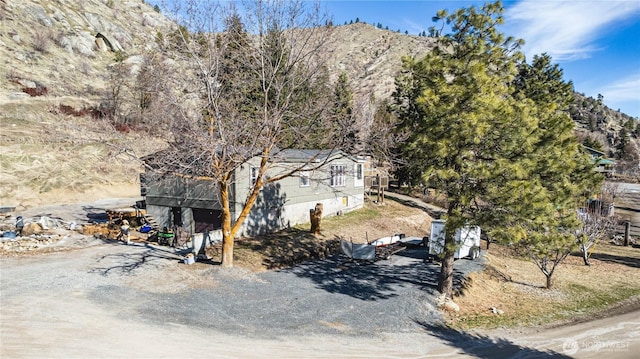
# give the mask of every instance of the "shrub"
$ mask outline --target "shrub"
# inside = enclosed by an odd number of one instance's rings
[[[33,41],[33,48],[37,51],[42,53],[46,53],[51,43],[51,37],[49,33],[45,31],[39,30],[34,34]]]
[[[22,89],[23,92],[28,94],[32,97],[42,96],[47,94],[49,92],[48,91],[47,87],[40,85],[38,85],[34,88],[32,88],[26,87]]]
[[[116,125],[115,123],[115,128],[118,132],[125,133],[129,133],[131,129],[127,124],[121,123],[117,123]]]

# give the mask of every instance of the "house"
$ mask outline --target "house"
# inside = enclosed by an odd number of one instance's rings
[[[303,170],[275,182],[267,184],[262,188],[256,201],[239,232],[240,237],[270,232],[298,224],[309,222],[309,211],[318,203],[323,203],[323,217],[345,213],[362,207],[364,202],[364,175],[363,160],[348,156],[339,151],[315,150],[283,150],[272,157],[271,164],[264,176],[274,178],[302,166]],[[142,191],[145,196],[147,213],[153,216],[160,227],[182,227],[191,233],[208,233],[213,240],[222,239],[222,207],[216,182],[210,178],[169,175],[161,176],[150,172],[146,173]],[[233,183],[229,191],[230,211],[232,222],[237,220],[252,187],[257,179],[260,157],[254,157],[235,170]]]
[[[605,175],[609,175],[613,174],[613,167],[615,163],[614,160],[606,158],[606,154],[603,152],[587,146],[582,146],[585,150],[590,156],[592,161],[595,165],[595,171],[601,173]]]

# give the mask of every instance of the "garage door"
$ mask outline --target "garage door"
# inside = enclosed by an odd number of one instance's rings
[[[192,209],[195,227],[195,233],[202,233],[223,228],[222,227],[222,210],[200,209],[195,208]]]

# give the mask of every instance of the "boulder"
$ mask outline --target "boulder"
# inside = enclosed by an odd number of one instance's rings
[[[460,306],[451,300],[446,300],[441,306],[442,309],[446,311],[454,313],[460,311]]]
[[[36,4],[31,4],[33,5],[28,6],[24,9],[27,16],[35,20],[42,25],[49,27],[53,26],[54,22],[47,14],[47,12],[44,7]]]
[[[459,312],[461,310],[460,309],[459,305],[454,302],[449,298],[448,298],[444,295],[439,295],[436,299],[436,303],[437,307],[451,313]]]
[[[490,311],[491,310],[493,314],[501,315],[504,314],[504,311],[501,310],[494,307],[490,307]]]
[[[95,43],[97,49],[102,52],[106,52],[110,50],[108,46],[106,44],[103,38],[96,38]]]

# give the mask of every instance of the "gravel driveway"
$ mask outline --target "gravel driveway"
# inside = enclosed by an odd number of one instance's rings
[[[433,305],[434,288],[439,268],[432,264],[423,263],[423,250],[408,250],[387,260],[368,265],[360,265],[337,258],[308,263],[291,269],[254,274],[238,269],[227,271],[214,267],[210,272],[217,285],[211,288],[192,289],[170,294],[155,294],[123,288],[96,288],[96,298],[103,296],[103,291],[109,291],[111,296],[116,295],[123,300],[128,297],[135,298],[137,314],[143,319],[156,322],[171,321],[181,324],[211,328],[224,331],[261,336],[278,336],[291,334],[295,332],[316,333],[332,333],[339,332],[357,335],[368,335],[384,332],[408,332],[417,330],[416,320],[437,321],[440,317]],[[461,259],[457,266],[459,276],[468,271],[479,269],[479,263]]]
[[[139,243],[129,246],[75,234],[55,245],[75,249],[71,251],[2,260],[2,301],[19,300],[21,295],[38,290],[58,291],[65,297],[69,288],[78,288],[95,305],[108,312],[134,318],[138,321],[154,324],[171,323],[218,330],[230,333],[267,337],[287,335],[294,332],[363,335],[391,332],[412,332],[421,328],[416,322],[436,322],[442,318],[434,306],[439,265],[425,262],[426,248],[407,248],[388,259],[371,264],[360,264],[339,256],[320,261],[308,262],[293,268],[256,274],[239,268],[225,269],[208,263],[182,264],[180,255],[172,248]],[[46,215],[65,221],[82,221],[97,215],[105,209],[132,203],[132,199],[112,199],[93,203],[42,207],[22,214],[29,217]],[[457,284],[468,272],[481,269],[481,261],[460,259],[455,266]],[[12,287],[13,280],[20,280],[20,286]]]
[[[62,296],[70,288],[81,289],[94,304],[109,312],[152,324],[172,323],[259,337],[273,337],[290,335],[294,333],[321,334],[344,333],[354,335],[369,335],[388,332],[412,332],[420,329],[418,322],[436,322],[441,318],[433,304],[439,266],[422,261],[426,250],[422,248],[404,250],[385,261],[361,265],[339,257],[304,264],[290,269],[258,273],[253,273],[237,268],[226,270],[210,264],[184,265],[173,251],[166,247],[138,244],[129,246],[113,243],[94,244],[92,248],[37,257],[5,259],[2,263],[2,300],[18,299],[24,292],[42,290],[59,291]],[[456,261],[456,273],[459,280],[466,273],[480,268],[480,262],[463,259]],[[4,278],[21,278],[27,285],[12,288],[11,281]],[[28,275],[41,272],[34,277]]]

